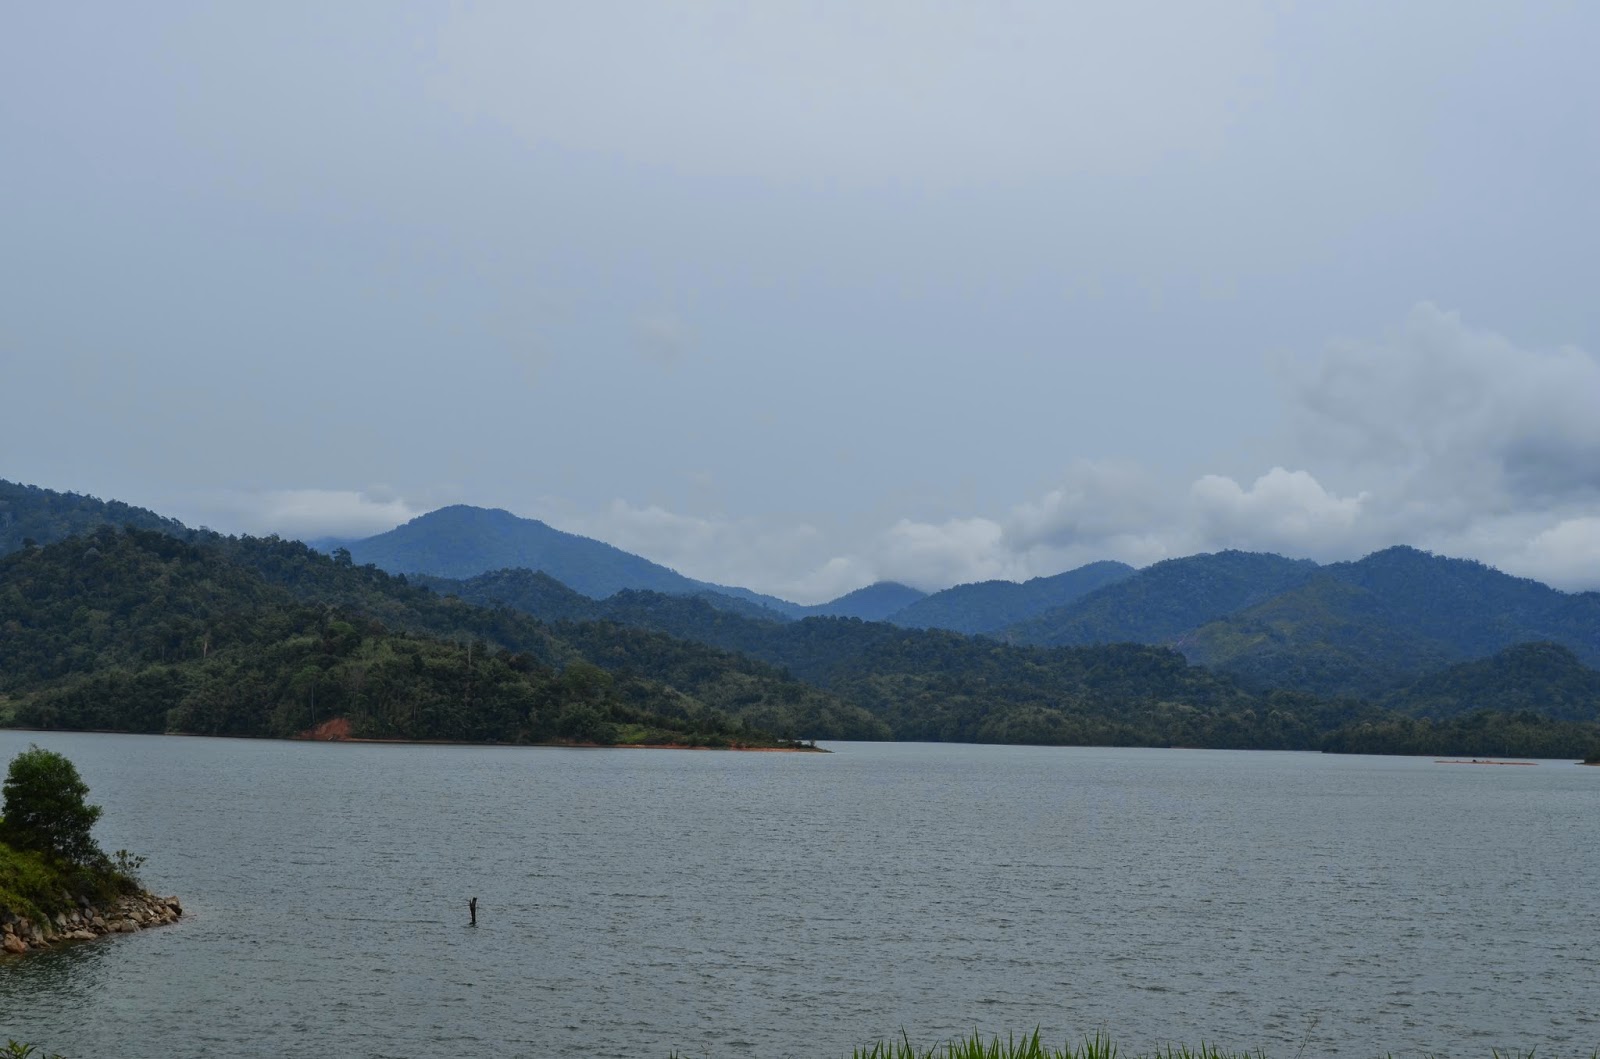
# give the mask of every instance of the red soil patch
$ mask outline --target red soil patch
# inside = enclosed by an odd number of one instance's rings
[[[351,724],[346,718],[332,718],[298,734],[297,739],[317,741],[348,741],[351,737]]]

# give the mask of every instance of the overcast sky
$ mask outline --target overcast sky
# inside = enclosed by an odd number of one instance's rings
[[[1600,66],[1600,4],[1576,3],[942,3],[119,3],[8,3],[0,54],[0,477],[132,502],[229,532],[364,536],[448,502],[504,507],[645,555],[694,576],[814,602],[886,577],[928,589],[989,577],[1026,578],[1109,557],[1137,563],[1233,546],[1333,561],[1404,542],[1572,588],[1600,588]]]

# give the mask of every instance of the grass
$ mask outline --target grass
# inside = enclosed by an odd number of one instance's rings
[[[1203,1044],[1193,1049],[1186,1046],[1172,1046],[1140,1056],[1124,1056],[1111,1038],[1102,1032],[1085,1038],[1078,1047],[1067,1045],[1057,1049],[1044,1044],[1036,1028],[1032,1034],[1020,1037],[1008,1035],[1003,1041],[998,1035],[986,1041],[975,1030],[971,1037],[959,1038],[924,1048],[912,1044],[904,1033],[899,1041],[875,1043],[870,1049],[858,1048],[852,1051],[851,1059],[1266,1059],[1264,1053],[1234,1053]]]
[[[115,857],[102,867],[86,868],[60,863],[39,852],[17,849],[0,841],[0,909],[40,923],[46,916],[75,907],[71,895],[81,895],[99,901],[139,890],[137,880],[126,872],[118,870]],[[0,1048],[0,1059],[7,1054]]]
[[[37,921],[47,912],[55,911],[60,906],[63,879],[59,869],[38,852],[17,850],[4,843],[0,843],[0,908]]]
[[[1264,1050],[1236,1052],[1205,1044],[1194,1047],[1170,1044],[1147,1052],[1123,1052],[1110,1036],[1103,1033],[1085,1037],[1079,1045],[1067,1044],[1059,1048],[1044,1044],[1037,1028],[1031,1035],[984,1038],[978,1033],[928,1046],[915,1046],[903,1032],[899,1040],[878,1042],[871,1046],[853,1049],[848,1059],[1268,1059]],[[1534,1051],[1491,1049],[1490,1059],[1536,1059]],[[1304,1059],[1308,1040],[1288,1059]],[[1585,1059],[1600,1059],[1600,1048],[1589,1054]],[[689,1059],[674,1051],[670,1059]]]

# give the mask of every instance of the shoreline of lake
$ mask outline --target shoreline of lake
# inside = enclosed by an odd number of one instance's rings
[[[745,753],[803,753],[832,754],[831,750],[814,745],[764,746],[742,745],[699,745],[680,743],[618,743],[610,744],[569,741],[553,741],[518,743],[436,739],[430,740],[349,736],[345,735],[327,736],[304,732],[288,737],[227,735],[192,732],[137,732],[108,729],[76,729],[42,728],[0,725],[0,731],[52,734],[73,734],[215,739],[237,739],[250,742],[277,743],[308,743],[518,749],[547,748],[589,750],[666,750],[729,751]]]
[[[160,897],[147,891],[96,904],[84,898],[77,899],[70,908],[45,913],[42,924],[11,909],[0,908],[0,955],[23,956],[72,943],[97,940],[117,934],[131,933],[179,922],[183,913],[180,899],[176,896]]]

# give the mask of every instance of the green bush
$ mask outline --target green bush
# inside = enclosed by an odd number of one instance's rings
[[[108,860],[90,834],[103,809],[85,802],[89,790],[73,764],[63,755],[34,746],[16,756],[11,762],[3,787],[3,802],[0,806],[0,839],[18,849],[39,851],[80,867],[103,865]]]

